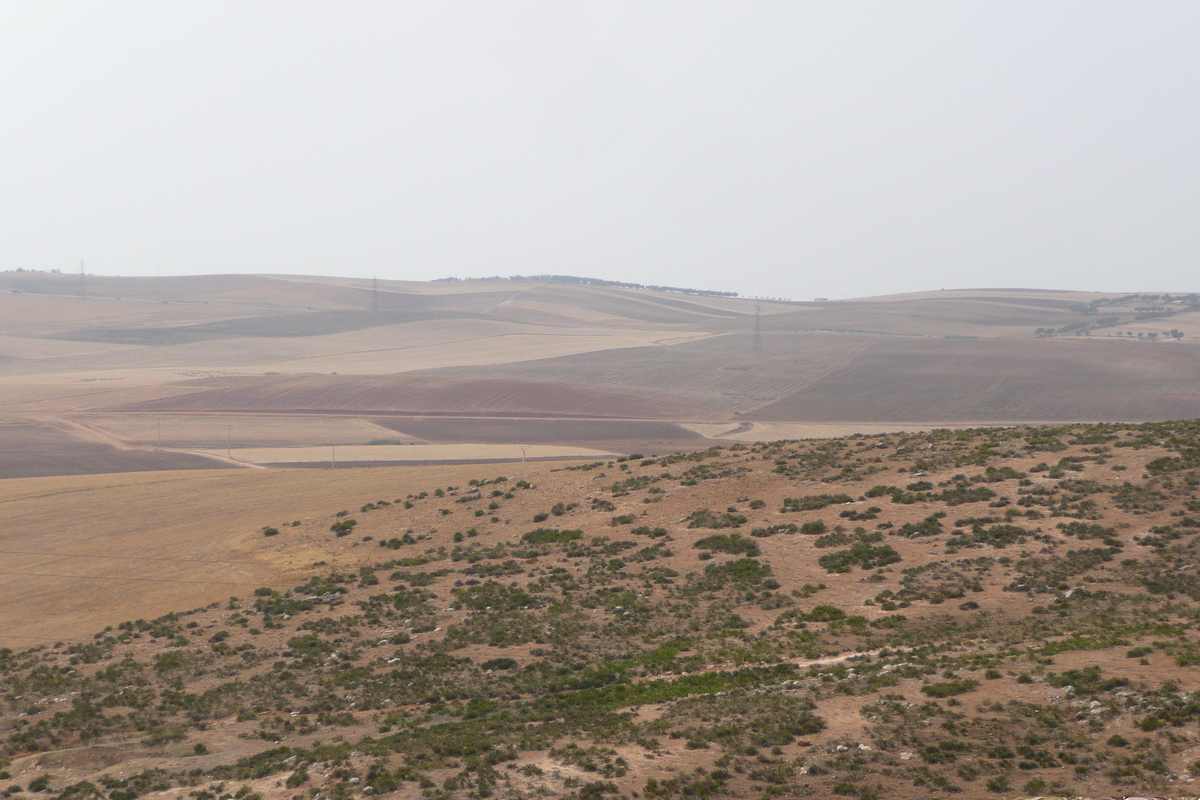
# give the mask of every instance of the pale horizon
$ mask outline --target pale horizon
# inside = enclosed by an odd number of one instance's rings
[[[594,6],[539,3],[385,4],[10,2],[0,8],[0,143],[8,157],[0,163],[0,269],[79,269],[110,275],[277,273],[413,280],[519,274],[563,274],[799,299],[856,297],[977,286],[1120,292],[1144,285],[1175,293],[1193,290],[1200,246],[1195,220],[1200,206],[1200,123],[1193,98],[1200,96],[1200,9],[1191,4],[805,4],[617,3]]]

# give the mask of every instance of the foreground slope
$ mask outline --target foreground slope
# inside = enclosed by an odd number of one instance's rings
[[[611,797],[916,796],[1168,792],[1199,771],[1200,616],[1200,424],[1178,423],[985,429],[754,444],[561,468],[528,481],[476,466],[474,478],[381,494],[345,487],[342,501],[295,527],[279,512],[258,520],[263,551],[284,554],[341,547],[343,560],[202,608],[117,624],[87,638],[2,655],[3,767],[17,789],[42,788],[64,797],[432,797],[529,796]]]

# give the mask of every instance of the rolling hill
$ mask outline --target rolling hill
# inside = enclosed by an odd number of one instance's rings
[[[158,279],[87,276],[83,298],[76,275],[0,273],[0,436],[14,453],[35,431],[69,459],[73,442],[80,457],[70,471],[118,471],[152,466],[191,468],[223,446],[253,460],[253,447],[358,445],[396,433],[422,444],[539,444],[659,453],[708,445],[700,434],[732,422],[741,440],[786,434],[802,436],[822,425],[931,427],[1034,422],[1162,420],[1200,416],[1200,298],[1193,296],[1119,295],[994,289],[935,292],[842,301],[782,302],[546,280],[518,279],[413,283],[291,276],[202,276]],[[55,474],[63,459],[11,458],[0,473],[9,477]],[[151,448],[144,433],[152,419],[156,432]]]

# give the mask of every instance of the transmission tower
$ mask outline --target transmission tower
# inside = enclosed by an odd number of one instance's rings
[[[755,323],[753,347],[753,351],[754,355],[761,355],[762,352],[760,302],[756,300],[755,309]]]
[[[374,314],[378,312],[378,282],[377,277],[373,277],[372,296],[372,302],[371,313]]]
[[[78,293],[80,298],[86,297],[85,280],[84,263],[81,259],[79,271],[79,282]]]

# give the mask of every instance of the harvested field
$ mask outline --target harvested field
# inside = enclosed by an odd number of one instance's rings
[[[665,390],[694,402],[693,421],[707,411],[709,421],[733,412],[757,421],[906,423],[1172,419],[1200,415],[1200,347],[1188,343],[1119,341],[1107,338],[1003,339],[953,339],[822,333],[763,333],[763,355],[755,359],[748,334],[731,334],[660,350],[651,348],[595,353],[509,365],[503,371],[517,380],[557,380],[628,391]],[[498,376],[498,367],[464,367],[437,371],[436,375]]]
[[[107,444],[77,438],[52,426],[26,421],[0,423],[0,479],[23,478],[58,475],[78,475],[173,470],[188,470],[221,468],[229,466],[201,456],[181,453],[118,449]]]
[[[50,295],[54,300],[97,304],[119,301],[123,304],[146,303],[195,304],[198,312],[210,314],[219,307],[274,309],[347,308],[366,309],[370,308],[369,283],[356,287],[304,278],[294,279],[287,276],[243,275],[213,275],[125,278],[110,276],[88,275],[86,290],[88,298],[78,299],[79,284],[77,275],[44,273],[5,274],[0,277],[0,288],[6,295],[15,288],[25,296]]]
[[[102,429],[131,444],[155,446],[161,429],[163,447],[184,448],[220,448],[231,442],[236,447],[283,447],[305,445],[360,445],[375,439],[412,438],[398,435],[395,428],[381,426],[370,420],[332,416],[208,414],[177,415],[165,414],[90,414],[83,417],[88,423]]]
[[[71,373],[103,371],[174,370],[195,369],[239,372],[244,374],[283,373],[385,374],[468,364],[495,364],[609,349],[664,345],[706,337],[706,332],[608,328],[552,327],[476,319],[433,319],[325,335],[227,338],[138,347],[91,344],[92,349],[110,351],[96,355],[17,362],[14,370],[20,374]],[[15,347],[12,354],[19,356],[23,348]],[[45,348],[44,341],[28,349]]]
[[[991,289],[933,292],[845,301],[784,303],[545,281],[382,282],[374,293],[371,280],[290,276],[201,276],[168,279],[88,277],[89,299],[77,298],[77,277],[44,273],[4,273],[0,275],[0,355],[7,379],[0,389],[0,414],[17,421],[92,419],[112,434],[111,444],[157,445],[157,423],[136,417],[177,417],[178,436],[165,435],[164,446],[220,448],[228,422],[183,423],[183,416],[238,416],[235,444],[253,448],[381,440],[377,420],[318,424],[315,417],[423,417],[414,433],[402,421],[388,424],[408,436],[440,442],[552,444],[618,452],[694,449],[706,441],[669,423],[723,425],[744,441],[810,429],[764,428],[763,423],[921,427],[1046,420],[1157,419],[1198,414],[1194,385],[1198,373],[1193,341],[1200,341],[1200,297]],[[430,422],[446,416],[492,418],[488,424]],[[595,427],[581,420],[629,420],[628,426]],[[761,353],[755,348],[755,309],[761,311]],[[814,435],[847,428],[813,429]]]
[[[922,340],[879,342],[842,369],[784,399],[757,409],[757,419],[824,422],[870,419],[877,421],[970,421],[1161,420],[1200,417],[1200,348],[1182,344],[1063,340],[1007,341],[993,340]]]
[[[125,346],[84,342],[75,342],[38,338],[0,335],[0,358],[7,360],[21,360],[54,359],[75,356],[84,356],[115,351],[125,349]]]
[[[675,419],[722,418],[736,411],[747,411],[785,396],[815,382],[845,364],[879,340],[876,336],[817,333],[763,332],[763,355],[753,355],[753,334],[732,334],[679,344],[669,348],[639,348],[583,354],[495,367],[464,367],[441,370],[434,374],[498,378],[504,375],[519,381],[539,381],[591,386],[636,393],[661,392],[691,403],[681,417],[662,412],[656,416]]]
[[[452,442],[554,444],[585,442],[646,441],[682,441],[699,440],[700,434],[674,423],[630,420],[593,420],[474,418],[415,417],[377,420],[379,424],[408,435],[434,442]]]
[[[6,523],[0,530],[0,602],[6,610],[0,621],[0,647],[25,647],[88,633],[125,619],[152,618],[175,609],[186,609],[249,594],[258,585],[287,583],[318,561],[357,563],[358,543],[329,538],[328,528],[336,510],[356,507],[367,499],[390,499],[495,474],[478,466],[428,465],[416,467],[322,470],[205,470],[0,480],[0,508]],[[562,462],[505,465],[506,474],[535,481]],[[288,546],[260,534],[264,525],[278,526],[299,519],[303,526],[289,529]]]
[[[632,320],[644,323],[667,324],[693,324],[706,320],[722,320],[726,322],[746,316],[749,308],[739,311],[723,308],[681,297],[648,293],[637,293],[613,288],[536,285],[521,292],[520,301],[550,303],[597,312],[616,319]]]
[[[323,447],[255,448],[232,449],[232,459],[253,464],[331,464],[335,461],[362,464],[372,462],[402,463],[427,461],[432,462],[446,461],[469,462],[521,461],[523,457],[522,449],[514,444],[489,444],[464,443],[460,444],[430,444]],[[614,455],[608,452],[586,448],[548,445],[531,445],[526,448],[525,456],[530,460],[544,459],[583,458],[592,459]],[[211,450],[212,455],[222,455],[224,451]]]
[[[126,406],[121,411],[158,412],[173,411],[338,412],[487,413],[508,414],[531,413],[607,417],[654,418],[684,413],[691,409],[667,395],[633,394],[574,385],[549,386],[543,383],[492,378],[464,378],[418,375],[352,376],[301,375],[211,379],[184,383],[195,392],[187,395]]]
[[[907,432],[925,432],[935,427],[953,429],[979,427],[974,423],[946,423],[910,422],[888,423],[866,422],[815,423],[734,422],[718,423],[681,423],[682,427],[708,438],[742,442],[769,442],[783,440],[836,438],[860,434],[868,435]]]

